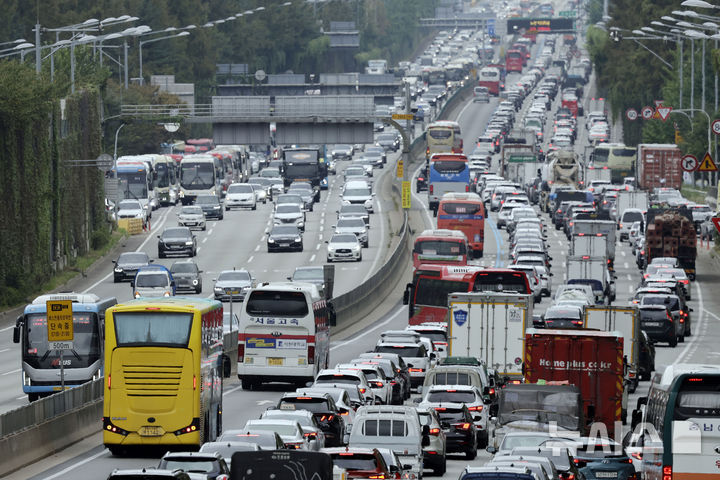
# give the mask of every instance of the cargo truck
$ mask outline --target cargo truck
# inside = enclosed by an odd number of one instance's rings
[[[635,208],[646,212],[649,207],[649,195],[647,191],[640,191],[637,190],[633,191],[619,191],[616,202],[617,212],[620,217],[624,211],[629,208]]]
[[[584,256],[569,256],[566,261],[566,275],[568,284],[581,284],[590,285],[593,291],[595,298],[597,304],[608,304],[615,300],[615,288],[607,263],[607,257],[603,256],[596,257]]]
[[[611,182],[611,175],[612,171],[606,167],[597,167],[589,166],[584,169],[583,184],[585,188],[589,187],[593,181],[604,181]]]
[[[540,207],[542,211],[548,211],[552,207],[550,204],[551,196],[564,189],[574,190],[578,188],[579,184],[579,163],[577,154],[571,151],[559,150],[548,153],[546,163],[542,175],[544,180],[540,197]]]
[[[685,206],[680,207],[656,208],[650,208],[647,213],[647,218],[645,234],[645,257],[648,265],[655,257],[674,257],[678,259],[679,266],[684,269],[690,280],[695,280],[695,264],[697,253],[697,239],[691,211]]]
[[[532,321],[533,307],[533,296],[525,294],[499,293],[484,293],[453,293],[448,296],[450,315],[448,323],[448,356],[474,357],[484,362],[489,368],[493,368],[498,375],[511,379],[521,379],[524,337],[526,325]]]
[[[524,374],[526,382],[534,383],[540,381],[566,381],[580,389],[582,399],[585,422],[584,435],[615,438],[616,422],[624,422],[623,398],[627,396],[624,387],[623,333],[616,331],[609,332],[590,330],[554,330],[529,328],[526,333],[525,340]],[[619,428],[618,433],[621,439],[623,429]]]
[[[625,381],[628,388],[628,393],[634,393],[639,383],[641,331],[637,307],[633,306],[590,306],[585,308],[585,326],[589,329],[596,329],[602,331],[617,331],[623,334],[623,356],[625,360]]]
[[[580,216],[572,220],[572,225],[569,229],[570,239],[581,234],[588,236],[593,236],[602,235],[607,237],[606,248],[606,255],[609,261],[610,269],[613,270],[612,265],[614,264],[616,244],[616,226],[615,222],[608,220],[586,219]],[[575,255],[585,255],[587,254],[579,253]]]
[[[572,235],[570,242],[570,248],[569,252],[570,256],[587,256],[592,257],[605,256],[608,260],[608,268],[613,271],[614,255],[614,245],[611,250],[609,243],[607,234],[601,233],[592,234],[580,233]]]
[[[683,178],[683,172],[681,164],[683,154],[676,144],[639,144],[637,148],[638,150],[637,161],[637,173],[636,175],[639,187],[649,191],[655,188],[672,188],[681,189]]]

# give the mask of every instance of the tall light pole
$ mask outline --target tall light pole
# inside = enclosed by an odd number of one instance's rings
[[[187,36],[191,33],[187,31],[183,31],[176,34],[147,40],[143,41],[139,41],[139,72],[140,80],[141,84],[144,84],[143,69],[143,58],[142,49],[144,44],[156,42],[162,40],[180,37]]]
[[[685,35],[686,35],[692,39],[702,39],[702,45],[703,49],[702,56],[702,64],[701,68],[702,76],[702,89],[701,110],[705,111],[705,85],[706,81],[705,74],[705,49],[706,39],[710,37],[699,31],[689,29],[685,31]],[[691,107],[694,108],[694,103]],[[693,58],[694,56],[694,50],[693,52]]]

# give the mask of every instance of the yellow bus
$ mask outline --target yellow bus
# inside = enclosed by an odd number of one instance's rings
[[[105,324],[105,375],[103,417],[103,443],[115,456],[132,447],[162,446],[167,447],[184,446],[197,448],[204,442],[215,440],[222,430],[222,397],[223,311],[221,302],[201,298],[172,297],[153,299],[139,299],[116,305],[107,310]]]

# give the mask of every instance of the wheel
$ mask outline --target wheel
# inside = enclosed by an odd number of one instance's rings
[[[224,218],[224,214],[222,215],[220,215],[218,219],[219,220],[223,220]]]
[[[199,286],[201,287],[195,289],[195,293],[198,294],[202,293],[202,286]]]
[[[255,389],[257,384],[255,382],[245,378],[244,378],[242,379],[241,380],[241,385],[243,390],[251,390]]]
[[[361,262],[362,260],[362,255],[363,254],[359,255],[359,258],[358,256],[357,262]]]
[[[257,204],[253,204],[253,207],[252,205],[251,210],[256,210],[257,206]]]
[[[225,211],[229,211],[230,209],[230,207],[229,206],[225,206]]]
[[[684,334],[677,337],[677,341],[680,343],[684,343],[685,341],[685,335]]]
[[[466,459],[470,460],[474,460],[476,458],[477,454],[477,445],[474,445],[471,450],[465,451]]]
[[[207,228],[206,225],[203,225],[202,229],[201,229],[202,231],[206,231]]]
[[[106,445],[112,456],[120,456],[122,455],[124,451],[122,447],[121,446],[113,445]]]
[[[367,241],[363,243],[363,248],[369,248],[369,241]]]
[[[303,251],[303,247],[302,243],[299,247],[298,251],[301,252]]]
[[[331,263],[333,262],[332,258],[328,257],[327,259],[327,263]]]
[[[644,372],[640,374],[640,380],[643,381],[649,381],[651,377],[651,376],[650,372]]]
[[[678,341],[678,337],[674,336],[669,342],[670,347],[675,348],[677,345]]]
[[[443,456],[442,461],[439,465],[433,467],[433,473],[438,476],[441,476],[445,474],[446,470],[446,457]]]
[[[479,435],[478,444],[479,442],[478,446],[479,448],[483,448],[487,447],[488,443],[488,432],[486,431],[481,431]]]
[[[197,254],[197,250],[198,249],[194,248],[193,249],[190,256],[193,257],[195,257]]]

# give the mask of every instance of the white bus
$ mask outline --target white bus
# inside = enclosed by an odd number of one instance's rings
[[[678,364],[668,366],[662,375],[656,375],[647,396],[638,400],[640,409],[633,412],[633,428],[641,418],[640,428],[645,430],[642,453],[642,479],[647,480],[678,480],[689,479],[698,480],[718,478],[718,451],[720,447],[720,365]]]
[[[238,341],[238,375],[244,389],[248,390],[263,382],[287,382],[302,386],[313,380],[319,371],[328,367],[329,357],[329,327],[334,317],[331,307],[319,294],[316,286],[311,284],[278,282],[265,284],[251,289],[245,297],[241,308]]]
[[[180,188],[179,197],[183,205],[192,204],[198,195],[215,195],[220,198],[222,191],[221,181],[224,177],[222,163],[220,159],[208,154],[198,154],[196,155],[186,155],[181,161],[178,175]]]

